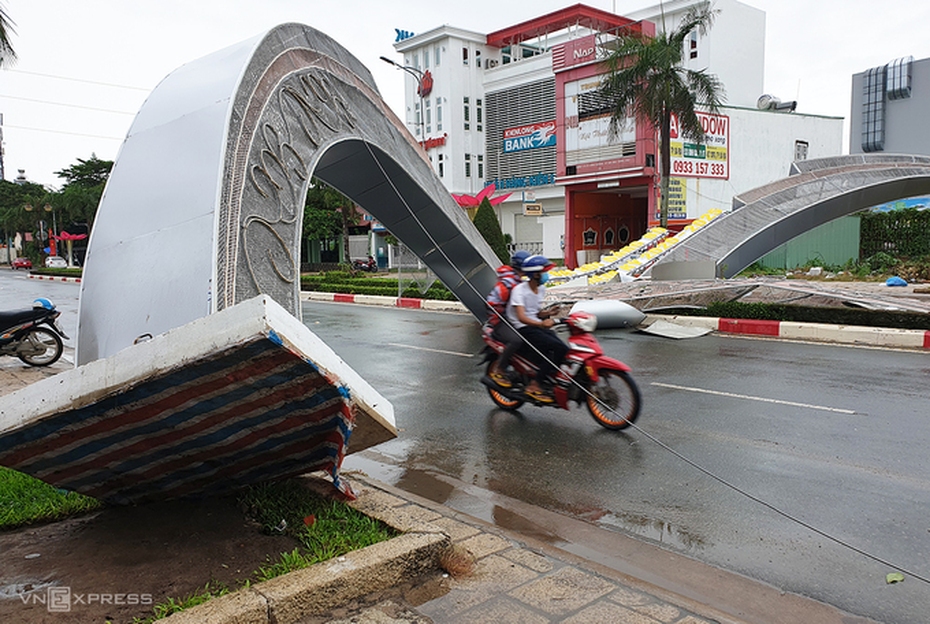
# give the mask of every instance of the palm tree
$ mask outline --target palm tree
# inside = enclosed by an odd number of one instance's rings
[[[667,228],[668,216],[668,195],[671,157],[670,152],[671,116],[677,116],[681,135],[701,144],[705,135],[695,109],[699,106],[716,115],[725,96],[723,85],[715,75],[682,67],[685,39],[695,30],[703,37],[712,25],[716,12],[710,8],[710,2],[702,2],[691,7],[677,27],[670,32],[664,30],[651,39],[637,32],[621,35],[611,44],[613,48],[605,61],[608,71],[600,88],[601,93],[611,105],[610,133],[613,137],[629,118],[650,122],[660,133],[661,192],[660,225]]]
[[[11,43],[9,36],[16,31],[13,28],[13,23],[8,17],[4,8],[0,4],[0,67],[8,65],[16,60],[16,55]]]

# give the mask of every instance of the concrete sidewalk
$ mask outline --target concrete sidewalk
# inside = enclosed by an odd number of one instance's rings
[[[356,473],[347,474],[359,498],[351,505],[405,533],[401,536],[318,565],[261,583],[161,620],[167,624],[389,624],[393,623],[546,624],[550,623],[671,624],[869,624],[872,620],[851,616],[832,607],[723,571],[698,564],[704,577],[699,583],[718,585],[725,598],[707,601],[676,594],[523,535],[507,531]],[[683,559],[656,549],[656,557],[671,557],[680,565]],[[443,570],[443,566],[462,573],[453,575]]]

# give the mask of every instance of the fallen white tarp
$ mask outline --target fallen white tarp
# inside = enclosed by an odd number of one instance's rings
[[[603,300],[585,300],[577,301],[571,308],[571,313],[582,311],[595,315],[598,319],[597,326],[600,329],[620,328],[636,326],[647,317],[642,311],[622,301],[605,299]]]
[[[660,319],[647,326],[638,327],[638,331],[664,337],[676,339],[683,339],[699,337],[712,332],[713,330],[708,328],[679,325]]]

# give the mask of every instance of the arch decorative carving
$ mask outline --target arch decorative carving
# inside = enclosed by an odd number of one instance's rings
[[[484,295],[494,283],[496,256],[434,174],[422,150],[381,98],[368,69],[326,34],[300,24],[283,24],[262,35],[180,67],[157,86],[139,112],[122,147],[101,202],[89,246],[81,295],[77,365],[114,354],[144,334],[159,334],[262,293],[270,296],[299,318],[299,250],[304,199],[311,176],[316,175],[360,205],[417,254],[478,318],[484,318]]]

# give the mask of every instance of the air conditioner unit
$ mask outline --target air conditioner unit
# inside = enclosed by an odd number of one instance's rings
[[[498,60],[492,59],[486,59],[485,62],[485,69],[490,69],[495,67],[498,66],[499,62]]]

